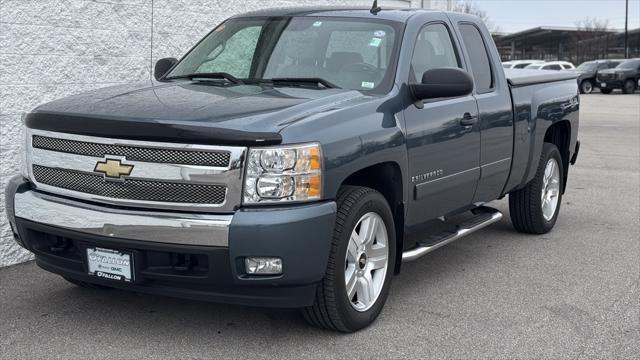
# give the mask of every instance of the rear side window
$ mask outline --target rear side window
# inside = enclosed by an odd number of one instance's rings
[[[477,92],[480,93],[488,92],[492,90],[494,86],[493,81],[493,74],[486,47],[482,37],[477,27],[470,24],[461,24],[460,29],[465,47],[469,55],[469,59],[471,64],[472,73],[475,83]]]
[[[548,70],[560,70],[563,68],[560,65],[556,64],[551,64],[553,65],[548,65],[543,67],[543,69]]]

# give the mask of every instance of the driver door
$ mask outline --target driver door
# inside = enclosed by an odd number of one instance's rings
[[[407,225],[413,225],[466,208],[471,204],[480,174],[480,129],[477,121],[472,125],[461,124],[461,120],[478,119],[478,110],[475,98],[471,94],[462,97],[425,100],[421,107],[412,105],[405,109],[405,115],[411,191],[412,196],[407,217]],[[450,30],[445,21],[426,24],[419,33],[412,58],[410,82],[421,81],[423,72],[430,69],[445,67],[462,67],[462,57],[457,49]]]

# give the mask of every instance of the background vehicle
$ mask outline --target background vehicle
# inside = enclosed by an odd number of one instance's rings
[[[597,75],[597,82],[600,87],[600,91],[605,94],[609,94],[615,89],[622,89],[625,94],[632,94],[639,85],[640,77],[640,58],[633,59],[629,59],[622,62],[613,69],[599,71]]]
[[[233,17],[212,31],[181,59],[159,59],[155,69],[157,81],[103,89],[62,99],[40,106],[25,117],[26,147],[25,173],[10,180],[6,193],[8,216],[16,241],[35,254],[37,265],[82,286],[102,286],[197,299],[263,306],[301,308],[309,323],[338,331],[355,331],[369,325],[380,313],[390,290],[392,278],[404,261],[412,261],[438,248],[498,221],[503,214],[483,204],[508,195],[511,220],[517,231],[539,235],[550,231],[557,221],[569,171],[578,154],[579,99],[574,73],[513,70],[500,71],[499,54],[486,27],[476,16],[431,11],[318,9],[268,9]]]
[[[531,64],[525,67],[525,69],[538,70],[569,70],[576,69],[572,63],[564,61],[552,61],[550,62],[545,62],[541,64]]]
[[[540,60],[515,60],[513,61],[503,62],[502,64],[504,69],[519,69],[524,68],[529,65],[532,64],[544,64],[544,61]]]
[[[624,60],[596,60],[582,63],[576,68],[576,72],[579,74],[577,80],[580,92],[584,94],[588,94],[592,92],[595,87],[599,87],[599,85],[596,81],[596,76],[599,71],[614,68]]]

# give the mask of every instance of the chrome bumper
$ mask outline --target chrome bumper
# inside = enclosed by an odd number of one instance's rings
[[[15,216],[22,219],[79,232],[108,237],[163,243],[193,245],[228,247],[228,240],[229,228],[233,215],[192,214],[146,211],[148,210],[126,210],[94,205],[32,191],[28,191],[15,194]]]

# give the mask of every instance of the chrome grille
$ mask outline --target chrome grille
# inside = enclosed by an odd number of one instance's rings
[[[27,162],[30,180],[41,191],[94,202],[106,203],[111,205],[198,212],[232,212],[241,204],[242,170],[247,147],[171,143],[115,139],[62,133],[32,129],[27,129]],[[98,163],[104,164],[108,159],[132,170],[127,174],[121,174],[120,178],[108,179],[96,169]]]
[[[229,165],[230,157],[230,153],[222,151],[209,152],[190,150],[157,149],[141,147],[115,145],[72,140],[48,137],[44,136],[34,135],[32,141],[33,147],[36,148],[74,154],[102,157],[108,155],[125,156],[128,160],[161,163],[195,165],[221,167],[225,167]]]
[[[224,202],[226,189],[224,186],[215,185],[191,184],[131,179],[126,179],[122,181],[105,181],[104,176],[60,169],[37,165],[33,165],[33,175],[35,179],[39,183],[79,192],[87,193],[110,198],[161,202],[190,203],[217,204]]]

